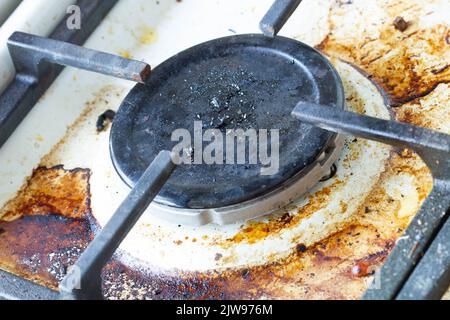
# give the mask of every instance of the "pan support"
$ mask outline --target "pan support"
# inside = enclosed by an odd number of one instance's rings
[[[450,283],[450,221],[448,217],[450,210],[450,136],[423,128],[393,121],[388,121],[347,112],[340,112],[332,108],[301,102],[296,107],[292,114],[296,118],[330,131],[348,134],[372,140],[415,151],[424,161],[431,171],[434,179],[434,186],[432,191],[382,267],[371,286],[363,297],[368,300],[377,299],[389,300],[394,299],[440,299],[449,287]]]
[[[83,28],[79,30],[69,30],[66,26],[66,19],[63,19],[48,38],[17,32],[10,37],[7,44],[16,69],[16,75],[13,81],[0,96],[0,147],[5,143],[27,114],[62,71],[65,65],[143,83],[152,71],[148,64],[85,48],[81,46],[119,0],[79,0],[77,4],[81,10]],[[174,168],[172,161],[168,160],[170,153],[165,151],[158,155],[105,228],[96,238],[61,284],[61,299],[102,299],[100,273],[101,269],[113,254],[123,239],[168,178]],[[6,298],[14,299],[14,297],[27,298],[16,289],[19,282],[22,289],[29,288],[28,292],[35,292],[36,296],[30,294],[29,299],[55,297],[54,292],[12,275],[0,273],[0,277],[5,278],[0,287],[1,291],[16,293],[13,297],[5,294]],[[293,1],[277,0],[267,16],[267,26],[274,25],[272,37],[279,31],[301,1]]]
[[[434,180],[433,190],[379,272],[379,282],[373,284],[365,294],[364,299],[439,299],[448,288],[450,280],[450,221],[448,217],[450,206],[450,136],[410,125],[368,117],[308,103],[299,103],[293,112],[293,116],[301,120],[334,132],[346,133],[416,151],[431,169]],[[46,91],[62,70],[63,66],[72,66],[142,83],[150,74],[150,68],[147,64],[79,47],[117,1],[113,0],[80,0],[78,4],[82,10],[84,29],[68,31],[63,20],[48,39],[21,33],[14,33],[7,43],[17,71],[15,79],[0,97],[0,147],[9,137],[39,98]],[[60,285],[60,297],[64,299],[102,299],[100,272],[103,267],[175,169],[169,151],[163,151],[152,163],[108,223],[83,254]],[[300,0],[277,0],[261,22],[260,27],[266,36],[273,37],[277,34],[301,2]],[[13,287],[23,279],[10,279],[0,272],[0,279],[7,277],[0,284],[0,289]],[[37,287],[24,281],[24,286]],[[54,296],[46,291],[43,295]]]
[[[61,299],[74,300],[98,300],[103,299],[102,288],[101,271],[130,231],[166,182],[175,168],[172,158],[171,153],[167,151],[162,151],[151,164],[102,230],[95,238],[70,270],[59,286]]]
[[[36,53],[35,48],[39,52],[38,57],[47,58],[51,55],[49,48],[45,46],[45,41],[39,43],[43,46],[29,49],[25,47],[21,48],[19,44],[12,41],[8,45],[9,49],[16,52],[14,59],[15,66],[19,68],[22,72],[16,72],[15,78],[0,96],[0,147],[2,146],[27,114],[43,94],[47,90],[63,69],[63,66],[53,63],[40,63],[40,68],[33,70],[32,66],[28,67],[27,63],[37,62],[30,54]],[[80,29],[68,30],[65,17],[58,25],[49,37],[51,39],[66,43],[77,45],[83,44],[104,18],[115,5],[118,0],[80,0],[76,3],[80,9],[82,28]]]

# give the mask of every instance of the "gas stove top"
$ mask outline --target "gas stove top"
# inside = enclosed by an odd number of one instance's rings
[[[103,293],[97,293],[100,283],[92,283],[91,295],[102,295],[110,299],[232,298],[359,299],[372,282],[389,292],[388,280],[375,274],[397,243],[397,251],[413,247],[410,257],[423,250],[419,242],[444,222],[448,187],[444,172],[439,171],[448,161],[448,136],[379,122],[345,113],[333,115],[320,106],[306,105],[294,112],[294,116],[308,123],[355,135],[346,137],[342,152],[336,152],[323,167],[328,168],[339,158],[328,175],[301,197],[278,196],[279,208],[270,214],[247,221],[243,219],[226,225],[211,224],[190,226],[180,219],[162,219],[156,203],[151,204],[102,271]],[[134,83],[67,67],[58,77],[40,99],[0,149],[0,268],[10,273],[1,273],[5,295],[27,298],[56,297],[56,293],[37,287],[25,295],[22,277],[55,290],[95,235],[105,227],[130,191],[110,159],[110,122]],[[382,119],[392,119],[450,134],[448,71],[450,57],[448,3],[444,1],[418,1],[371,2],[369,11],[365,1],[304,1],[279,34],[318,48],[327,55],[342,80],[347,110]],[[57,25],[71,1],[53,6],[54,24],[37,16],[31,28],[8,20],[0,29],[0,38],[5,43],[13,31],[23,31],[75,43],[90,48],[157,66],[175,54],[202,42],[225,36],[259,32],[258,22],[271,5],[271,1],[122,1],[79,1],[86,25],[84,29],[64,33],[65,23]],[[430,193],[433,183],[428,167],[432,169],[440,193],[431,194],[438,200],[428,211],[437,214],[419,216],[405,234],[406,229]],[[14,68],[5,45],[0,57],[9,62],[3,67],[3,89],[14,77]],[[31,8],[36,11],[42,3],[23,1],[13,14],[25,18]],[[53,68],[44,82],[49,85],[61,69]],[[438,254],[444,276],[447,268],[445,254]],[[255,202],[260,214],[266,213],[260,199]],[[441,285],[437,290],[418,288],[428,294],[443,291]],[[397,259],[384,267],[391,269],[402,254],[397,252]],[[428,166],[415,153],[403,149],[409,147],[418,152]],[[399,26],[400,16],[407,25]],[[301,1],[284,1],[296,5]]]

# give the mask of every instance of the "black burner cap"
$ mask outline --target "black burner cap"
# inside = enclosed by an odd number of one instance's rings
[[[171,150],[178,142],[171,142],[171,134],[178,129],[186,129],[194,136],[194,121],[203,122],[203,130],[217,129],[226,135],[227,129],[278,129],[280,138],[279,159],[279,171],[273,175],[261,175],[262,164],[243,164],[225,165],[187,164],[179,167],[154,201],[161,204],[181,208],[219,208],[244,202],[266,194],[276,188],[314,162],[334,136],[334,134],[300,122],[289,115],[299,101],[307,101],[344,109],[344,97],[342,85],[334,69],[322,55],[312,48],[295,40],[281,37],[270,39],[261,35],[239,35],[219,39],[204,43],[177,54],[156,68],[145,85],[138,84],[125,99],[114,120],[111,135],[110,146],[113,163],[121,178],[130,186],[134,185],[151,162],[162,149]],[[204,142],[204,148],[210,143]]]

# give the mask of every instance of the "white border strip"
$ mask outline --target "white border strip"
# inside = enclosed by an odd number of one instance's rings
[[[9,17],[0,29],[0,94],[12,80],[15,74],[14,67],[7,48],[7,40],[14,31],[20,31],[30,33],[41,36],[48,36],[65,15],[68,7],[76,2],[74,0],[23,0],[13,13]]]

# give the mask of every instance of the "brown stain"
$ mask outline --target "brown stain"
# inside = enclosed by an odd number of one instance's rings
[[[309,195],[307,204],[297,209],[297,213],[293,215],[286,213],[279,218],[273,217],[269,218],[269,221],[252,221],[248,222],[242,227],[240,231],[231,238],[220,244],[221,245],[226,248],[239,243],[247,243],[252,244],[277,234],[282,231],[293,227],[299,224],[304,219],[309,217],[317,211],[326,206],[329,200],[329,197],[334,189],[338,187],[343,181],[337,180],[332,184],[323,188],[314,194]]]
[[[414,185],[422,202],[431,190],[432,182],[429,172],[414,153],[403,151],[393,152],[379,181],[361,205],[353,220],[339,232],[308,248],[300,243],[289,257],[266,265],[212,273],[181,273],[170,276],[135,270],[113,261],[105,268],[103,276],[106,296],[111,299],[245,299],[268,298],[307,299],[358,299],[366,288],[370,279],[370,270],[381,265],[407,226],[414,213],[401,219],[397,217],[398,205],[385,191],[384,182],[402,173],[408,173],[414,177]],[[32,176],[16,198],[9,204],[8,215],[12,221],[0,221],[0,268],[54,288],[63,275],[66,267],[73,263],[92,238],[96,227],[91,215],[89,205],[89,175],[87,170],[67,171],[60,168],[39,168]],[[393,27],[391,21],[386,21],[379,38],[374,40],[362,39],[350,44],[341,43],[335,36],[333,20],[336,8],[330,13],[331,33],[320,46],[327,54],[349,61],[361,68],[386,90],[394,102],[412,101],[430,92],[438,84],[449,80],[449,68],[443,65],[418,61],[410,48],[423,46],[423,53],[435,56],[447,52],[450,34],[448,28],[440,26],[431,29],[417,30],[413,23],[401,37]],[[295,217],[288,216],[266,223],[245,226],[241,232],[242,236],[230,242],[255,241],[273,234],[320,209],[321,202],[310,201]],[[417,124],[434,125],[421,119],[416,109],[402,108],[396,113],[399,120]],[[397,5],[390,4],[386,9],[393,18],[412,8],[405,8],[406,1],[398,1]],[[394,50],[398,52],[385,61],[381,58]],[[322,196],[325,202],[331,190],[325,189]],[[355,266],[363,271],[355,274]],[[56,183],[67,178],[67,183]]]
[[[226,247],[230,246],[232,244],[236,244],[244,242],[251,244],[255,243],[288,227],[292,221],[292,217],[289,213],[285,213],[283,216],[277,219],[270,220],[269,222],[256,222],[252,221],[248,222],[246,226],[242,227],[240,232],[239,232],[227,241],[223,246]]]
[[[370,282],[372,272],[380,267],[394,246],[396,239],[401,235],[408,225],[413,214],[403,218],[398,218],[396,214],[397,207],[385,191],[384,182],[400,173],[407,172],[416,178],[415,185],[421,201],[425,199],[431,189],[432,181],[428,170],[414,153],[399,152],[393,152],[379,181],[371,191],[354,217],[343,230],[331,236],[308,248],[302,244],[298,245],[294,253],[287,258],[267,265],[246,269],[247,279],[241,277],[242,270],[230,270],[214,276],[207,277],[208,284],[207,288],[214,288],[214,292],[204,292],[199,296],[192,296],[193,299],[211,295],[218,298],[237,299],[255,299],[264,297],[273,298],[302,299],[359,299]],[[205,283],[205,275],[192,275],[191,279]],[[358,275],[354,273],[355,267],[362,269]],[[294,292],[290,291],[293,285],[296,288]]]
[[[418,194],[418,199],[421,204],[424,201],[431,191],[433,183],[430,171],[416,154],[408,150],[399,150],[397,151],[392,151],[384,173],[382,173],[378,182],[367,196],[364,202],[359,208],[358,213],[354,218],[355,222],[376,227],[379,230],[381,238],[392,238],[394,239],[406,229],[415,213],[416,212],[412,212],[407,216],[399,218],[397,214],[399,210],[399,200],[394,200],[386,193],[385,186],[386,181],[401,174],[406,173],[415,178],[413,185]]]
[[[396,209],[383,188],[383,181],[402,172],[407,172],[419,178],[417,185],[422,198],[426,197],[430,184],[426,170],[419,168],[417,156],[407,152],[392,153],[385,173],[361,206],[354,221],[349,221],[347,226],[341,231],[308,248],[300,243],[288,258],[260,266],[206,273],[181,273],[170,276],[134,270],[114,261],[107,265],[103,273],[105,295],[111,299],[247,299],[270,298],[305,299],[355,299],[360,297],[370,281],[369,271],[380,266],[392,248],[393,244],[409,223],[409,218],[398,219],[395,214]],[[89,206],[79,218],[66,217],[65,213],[69,208],[64,201],[66,193],[65,186],[58,183],[59,179],[41,179],[45,177],[58,175],[70,177],[68,186],[79,185],[85,197],[79,197],[78,203],[70,203],[77,208],[88,202],[89,188],[89,174],[79,174],[84,170],[70,171],[58,167],[49,169],[41,168],[34,173],[27,185],[32,187],[36,181],[46,181],[42,185],[43,190],[51,189],[64,200],[56,201],[51,212],[44,213],[48,205],[45,199],[41,206],[40,215],[27,215],[25,210],[20,218],[11,222],[1,222],[0,227],[0,268],[55,289],[69,265],[73,264],[92,239],[96,226],[92,221]],[[287,216],[277,222],[282,226],[291,223],[293,218]],[[363,270],[361,274],[354,274],[355,266]],[[26,187],[19,196],[23,199],[27,192]],[[325,199],[329,193],[325,188],[322,195]],[[309,210],[313,210],[317,206],[312,203]],[[37,192],[35,187],[30,189],[33,194]]]
[[[288,258],[260,266],[206,273],[181,273],[170,276],[131,269],[115,261],[108,264],[103,273],[105,295],[111,299],[246,299],[269,298],[304,299],[358,299],[370,281],[369,272],[354,273],[355,266],[369,271],[380,266],[409,222],[410,217],[399,219],[395,213],[396,208],[383,188],[383,181],[402,172],[407,172],[417,177],[417,187],[423,199],[431,187],[428,172],[417,165],[419,161],[413,153],[393,152],[384,174],[359,209],[355,219],[339,232],[308,248],[300,243]],[[40,206],[39,215],[27,214],[26,206],[20,206],[23,211],[20,218],[13,221],[0,223],[0,268],[56,289],[68,266],[73,264],[92,238],[96,227],[88,208],[76,218],[71,217],[71,212],[89,202],[89,174],[83,170],[67,171],[59,167],[49,169],[41,168],[35,171],[26,186],[36,186],[35,181],[39,181],[43,191],[51,189],[54,194],[51,200],[61,196],[61,201],[53,201],[52,210],[46,212],[48,205],[46,196]],[[71,202],[69,207],[65,201],[67,191],[64,187],[78,185],[83,197],[78,197],[78,203]],[[28,199],[25,194],[40,194],[35,187],[24,188],[18,197]],[[69,181],[67,185],[58,184],[59,179],[42,179],[56,176],[65,176]],[[293,218],[287,216],[277,222],[282,226],[291,223]],[[317,209],[317,204],[310,204],[310,210]],[[323,198],[330,192],[324,189]],[[34,201],[30,208],[37,208]]]
[[[395,109],[396,113],[395,112],[396,120],[435,130],[448,134],[450,134],[450,108],[448,108],[450,101],[450,84],[441,84],[434,92],[424,98],[416,99]]]
[[[68,218],[80,219],[86,216],[90,211],[89,207],[90,203],[89,182],[90,173],[88,170],[78,169],[67,171],[60,166],[49,169],[41,167],[36,169],[14,199],[7,203],[5,207],[0,210],[0,220],[7,221],[12,221],[25,215],[29,216],[34,215],[45,215],[49,214],[58,215]]]
[[[432,91],[441,83],[450,83],[450,48],[448,41],[450,30],[449,25],[438,24],[429,28],[419,29],[416,23],[426,9],[416,5],[410,6],[407,1],[400,1],[396,5],[388,1],[379,4],[383,9],[387,17],[380,25],[378,29],[379,35],[375,38],[340,35],[338,22],[350,11],[339,6],[332,7],[329,20],[330,33],[317,48],[330,56],[349,62],[359,67],[389,95],[393,106],[397,106],[412,100],[426,95]],[[408,29],[403,32],[396,30],[392,23],[398,15],[407,13],[410,17]],[[360,28],[366,28],[362,24]],[[352,37],[350,42],[348,37]],[[355,4],[347,4],[351,6]]]
[[[4,270],[51,288],[55,290],[69,267],[74,264],[87,245],[92,236],[91,225],[84,219],[67,218],[51,214],[47,215],[26,216],[11,222],[0,222],[0,226],[4,231],[0,236],[0,267]]]
[[[82,112],[79,117],[67,130],[67,134],[41,161],[40,167],[36,168],[13,199],[0,209],[0,268],[17,275],[51,288],[56,289],[60,280],[64,277],[67,267],[74,263],[90,242],[99,226],[92,214],[90,206],[90,170],[81,168],[69,170],[60,165],[54,165],[62,162],[57,150],[63,146],[67,138],[90,114],[97,105],[108,105],[111,94],[120,95],[118,89],[112,86],[106,86],[100,90],[93,100],[86,103]],[[97,130],[94,123],[91,130]]]
[[[76,260],[92,239],[96,225],[95,221],[91,214],[90,205],[89,182],[90,174],[89,170],[78,169],[67,171],[61,167],[47,168],[37,168],[18,194],[7,206],[0,223],[0,229],[4,231],[0,233],[0,268],[49,287],[55,289],[67,270]]]
[[[351,271],[356,264],[362,261],[374,268],[379,267],[388,254],[392,247],[393,240],[380,240],[377,230],[371,227],[356,225],[349,225],[348,227],[324,240],[320,243],[301,252],[295,253],[285,259],[265,265],[237,270],[227,270],[222,272],[200,273],[188,273],[171,276],[138,273],[123,266],[107,271],[105,293],[108,298],[115,299],[119,295],[121,299],[258,299],[262,298],[311,299],[354,299],[360,296],[368,284],[370,279],[354,276]],[[115,274],[120,274],[121,283],[112,290],[111,286],[114,282]],[[357,243],[362,250],[355,255],[354,249]],[[292,287],[296,287],[295,294],[291,293]]]
[[[180,273],[175,276],[147,273],[140,270],[133,270],[114,261],[104,269],[105,293],[108,298],[135,299],[153,298],[160,299],[208,299],[212,298],[231,299],[277,298],[328,299],[350,299],[358,298],[368,284],[364,277],[357,277],[352,273],[353,267],[362,261],[366,263],[373,262],[374,266],[380,265],[392,246],[393,242],[407,224],[407,220],[393,220],[388,224],[380,222],[379,208],[383,208],[386,201],[380,184],[380,189],[375,188],[372,193],[381,195],[369,197],[364,205],[371,208],[369,215],[362,208],[363,216],[358,221],[352,222],[343,230],[308,248],[301,246],[301,250],[295,250],[288,258],[265,265],[250,268],[207,273]],[[67,217],[63,214],[68,210],[67,203],[56,201],[52,212],[44,213],[48,205],[45,200],[41,205],[42,210],[40,215],[27,215],[25,210],[20,218],[11,222],[1,222],[0,227],[0,264],[1,268],[55,289],[69,265],[73,264],[92,238],[96,224],[91,221],[90,208],[77,218]],[[32,187],[34,180],[45,181],[44,190],[52,189],[64,200],[66,191],[63,185],[57,183],[58,179],[46,179],[42,180],[42,176],[68,175],[71,181],[67,186],[76,184],[83,186],[86,197],[80,197],[78,203],[71,203],[75,207],[80,207],[89,196],[89,175],[64,170],[60,168],[45,169],[41,168],[34,173],[27,185]],[[407,164],[412,159],[398,156],[391,159],[393,168],[410,168]],[[373,260],[372,256],[377,254],[380,258]],[[27,193],[26,187],[22,192],[22,196]],[[293,285],[296,289],[294,294],[291,290]],[[32,193],[36,193],[36,189],[32,188]]]
[[[180,273],[176,276],[168,276],[138,272],[127,269],[121,272],[121,286],[116,290],[105,289],[106,295],[110,298],[120,297],[126,299],[258,299],[262,298],[287,299],[359,299],[369,284],[373,271],[380,267],[409,223],[413,214],[400,220],[395,213],[397,209],[384,188],[384,181],[403,172],[407,172],[416,178],[415,185],[422,200],[426,197],[431,187],[431,179],[428,171],[413,152],[393,152],[379,181],[361,205],[352,221],[340,231],[312,246],[308,247],[300,243],[289,257],[264,265],[246,268],[207,273]],[[113,272],[109,271],[109,279],[115,278]],[[285,217],[286,221],[290,223],[291,218]]]

